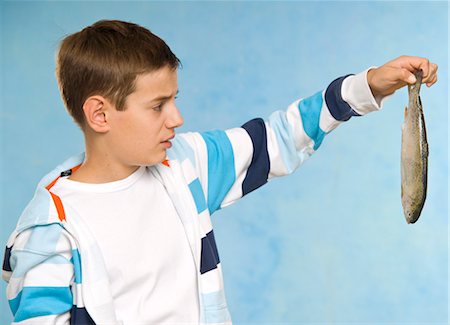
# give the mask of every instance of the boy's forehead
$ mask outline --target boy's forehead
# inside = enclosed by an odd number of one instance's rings
[[[157,99],[157,97],[165,96],[169,97],[175,95],[178,89],[177,76],[177,69],[172,69],[168,67],[163,67],[163,68],[147,73],[138,76],[136,80],[136,85],[134,93],[135,95],[139,95],[147,97],[146,99]]]

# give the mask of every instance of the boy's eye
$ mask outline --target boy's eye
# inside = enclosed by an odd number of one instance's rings
[[[162,105],[163,107],[164,103],[161,103],[157,106],[153,107],[153,111],[154,110],[158,112],[160,112],[162,109]]]
[[[162,102],[157,106],[153,107],[152,109],[158,112],[160,112],[162,110],[163,106],[166,102],[164,102],[166,101]],[[178,97],[179,96],[175,96],[174,99],[177,99]]]

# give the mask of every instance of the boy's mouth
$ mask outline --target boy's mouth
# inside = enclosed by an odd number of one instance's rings
[[[174,135],[170,136],[172,137],[167,138],[167,139],[162,141],[162,143],[167,142],[168,142],[174,138],[176,136]]]
[[[174,135],[173,135],[166,140],[161,142],[166,148],[170,148],[172,147],[172,143],[169,141],[171,140],[176,136]]]

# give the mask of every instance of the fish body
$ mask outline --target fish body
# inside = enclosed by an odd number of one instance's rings
[[[415,74],[417,80],[415,84],[408,86],[409,101],[408,105],[405,109],[404,123],[402,127],[401,162],[401,197],[404,214],[407,223],[415,223],[419,218],[426,198],[427,186],[428,153],[428,146],[425,122],[421,101],[419,93],[422,80],[422,70],[418,70]]]

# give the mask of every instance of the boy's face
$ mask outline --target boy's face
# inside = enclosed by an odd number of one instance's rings
[[[175,97],[178,91],[177,71],[167,67],[160,69],[137,77],[135,91],[127,97],[124,111],[111,110],[109,117],[110,130],[108,134],[111,152],[113,159],[126,166],[135,166],[152,165],[162,162],[166,157],[166,150],[171,147],[170,139],[174,137],[175,129],[183,124],[183,119],[175,103]]]

